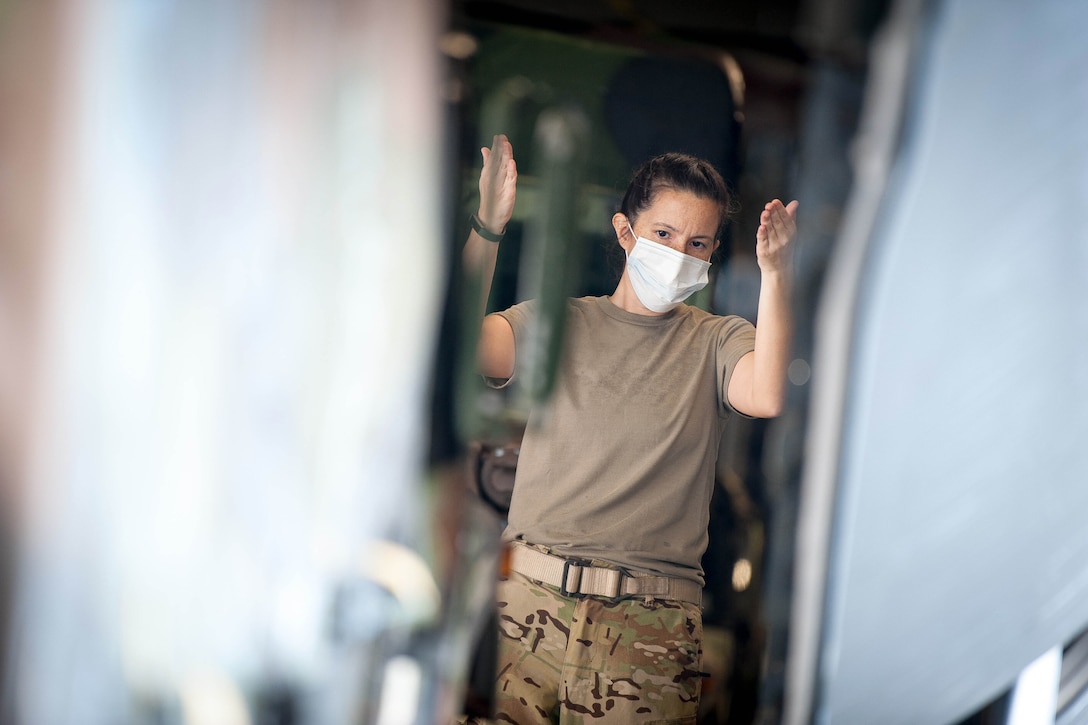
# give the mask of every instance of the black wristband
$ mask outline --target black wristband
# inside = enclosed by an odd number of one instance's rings
[[[471,217],[471,221],[472,229],[482,238],[488,241],[496,243],[501,242],[505,232],[496,234],[487,229],[479,219],[477,215],[473,214]]]

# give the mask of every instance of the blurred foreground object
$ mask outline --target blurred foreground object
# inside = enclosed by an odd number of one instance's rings
[[[438,621],[442,595],[433,570],[424,468],[426,395],[446,262],[442,234],[439,32],[443,5],[425,0],[299,3],[21,2],[3,3],[0,45],[0,399],[0,482],[3,486],[4,592],[10,611],[2,693],[3,721],[32,724],[155,722],[296,722],[410,721],[439,706],[418,682],[429,665],[413,655],[415,632]]]
[[[1088,449],[1082,441],[1088,422],[1088,235],[1079,216],[1088,192],[1088,46],[1083,41],[1088,5],[1057,0],[1034,3],[898,1],[875,49],[866,109],[855,150],[857,179],[827,276],[816,333],[811,412],[803,475],[785,716],[786,723],[949,723],[961,721],[1021,683],[1050,678],[1032,722],[1050,722],[1084,706],[1085,697],[1054,698],[1059,686],[1055,657],[1088,627]],[[1021,718],[1023,698],[1017,686],[1009,718]]]

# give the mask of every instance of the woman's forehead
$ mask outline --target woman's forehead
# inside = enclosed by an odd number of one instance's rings
[[[712,236],[716,233],[720,219],[721,211],[718,204],[712,200],[687,191],[668,188],[663,188],[656,193],[648,206],[639,213],[638,218],[651,223],[664,223],[679,228],[692,226],[708,228],[707,234]]]

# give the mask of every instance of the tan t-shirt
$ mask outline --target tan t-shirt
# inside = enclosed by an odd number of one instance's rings
[[[738,360],[754,347],[754,327],[743,318],[717,316],[684,304],[661,317],[636,315],[616,307],[606,296],[570,299],[564,350],[554,392],[547,405],[531,412],[521,451],[505,538],[543,545],[568,556],[602,559],[636,570],[704,582],[700,561],[708,542],[709,506],[722,427],[733,412],[727,401],[728,382]],[[517,351],[525,348],[536,303],[527,301],[500,313],[513,327]]]

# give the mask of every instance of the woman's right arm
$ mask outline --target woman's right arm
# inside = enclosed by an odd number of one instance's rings
[[[511,145],[506,135],[494,135],[492,148],[482,148],[483,164],[479,182],[480,202],[477,218],[487,232],[501,236],[512,216],[516,193],[517,170]],[[509,323],[497,314],[483,318],[477,350],[478,365],[481,373],[488,377],[503,379],[512,377],[514,366],[514,335]],[[466,274],[478,276],[480,284],[479,316],[485,312],[496,264],[499,243],[485,239],[473,229],[470,233],[463,250],[463,266]]]

